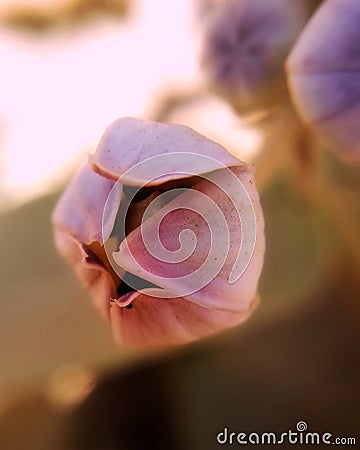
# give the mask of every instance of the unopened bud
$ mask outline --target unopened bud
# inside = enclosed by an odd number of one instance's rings
[[[287,64],[289,88],[294,102],[302,118],[318,135],[326,144],[344,159],[354,161],[360,161],[360,0],[326,0],[309,22],[290,55]]]
[[[263,0],[231,0],[218,6],[209,23],[204,43],[202,55],[202,66],[210,88],[219,95],[226,99],[238,112],[245,113],[268,108],[279,101],[280,97],[286,95],[286,84],[284,67],[284,62],[288,53],[303,27],[313,8],[312,4],[306,1],[298,0],[273,0],[267,2]]]

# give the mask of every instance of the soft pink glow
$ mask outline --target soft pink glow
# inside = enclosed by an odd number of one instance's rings
[[[42,37],[0,29],[1,90],[0,95],[0,143],[3,153],[4,174],[0,186],[15,202],[28,199],[58,184],[65,179],[69,171],[85,154],[94,149],[97,140],[108,123],[123,115],[150,116],[156,91],[177,84],[184,86],[197,81],[196,45],[192,45],[192,36],[188,26],[190,1],[159,2],[154,8],[154,2],[147,0],[139,3],[126,23],[112,22],[93,23],[77,30],[52,32]]]

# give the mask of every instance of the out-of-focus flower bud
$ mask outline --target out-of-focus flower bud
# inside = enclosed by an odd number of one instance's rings
[[[299,34],[314,6],[303,0],[273,0],[269,1],[259,0],[231,0],[218,6],[209,23],[203,47],[202,58],[203,71],[210,87],[218,94],[228,101],[240,114],[269,108],[279,102],[280,98],[286,94],[286,85],[285,74],[283,65],[287,55]]]
[[[89,164],[79,170],[60,199],[53,214],[56,244],[60,252],[74,268],[79,278],[90,291],[97,306],[110,321],[117,340],[139,346],[158,346],[190,342],[243,322],[252,311],[257,299],[257,286],[263,263],[264,245],[263,217],[258,195],[254,185],[252,168],[228,153],[224,148],[185,126],[163,124],[132,119],[120,119],[108,128],[102,138],[95,154],[90,157]]]
[[[328,146],[336,152],[344,159],[351,161],[360,161],[360,2],[356,0],[326,0],[306,26],[303,33],[294,47],[287,62],[287,66],[290,91],[295,104],[301,116]]]

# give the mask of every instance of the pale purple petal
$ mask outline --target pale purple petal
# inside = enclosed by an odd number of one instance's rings
[[[303,33],[296,44],[287,62],[290,89],[292,97],[301,117],[319,136],[324,142],[344,159],[352,161],[360,161],[360,26],[360,2],[356,0],[326,0],[305,28]]]
[[[116,287],[113,277],[103,263],[96,255],[92,249],[100,246],[103,241],[102,230],[103,212],[110,190],[115,189],[112,199],[113,204],[108,210],[112,212],[104,221],[104,238],[108,237],[113,226],[120,200],[121,190],[121,184],[115,186],[114,180],[108,180],[91,171],[87,166],[83,166],[73,177],[57,204],[52,217],[54,227],[55,243],[59,251],[74,269],[83,286],[90,291],[96,305],[101,311],[103,315],[108,316],[110,297],[116,297]]]
[[[93,242],[103,242],[103,234],[102,225],[104,208],[110,192],[114,188],[115,191],[111,197],[113,204],[106,210],[112,213],[105,218],[104,223],[104,236],[105,240],[109,236],[115,220],[121,197],[121,184],[117,183],[116,186],[114,180],[107,179],[93,172],[89,167],[85,165],[79,169],[72,179],[56,205],[52,218],[53,223],[55,226],[65,230],[74,237],[81,243],[89,244]]]
[[[140,186],[158,173],[157,179],[147,185],[155,185],[163,183],[169,180],[184,178],[184,173],[195,175],[210,171],[219,168],[219,163],[225,166],[238,165],[244,165],[244,163],[228,153],[222,146],[208,139],[186,126],[146,121],[133,118],[126,118],[118,120],[108,127],[101,139],[95,154],[90,157],[89,162],[91,168],[96,172],[106,177],[117,180],[120,176],[122,183],[129,185]],[[204,155],[208,158],[199,158],[197,162],[192,158],[183,158],[180,153]],[[138,171],[125,172],[147,159],[146,164],[142,165]],[[161,155],[167,155],[172,154],[174,158],[150,159]]]

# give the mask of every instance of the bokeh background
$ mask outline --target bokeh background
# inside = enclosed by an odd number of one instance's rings
[[[286,431],[304,419],[312,431],[331,432],[335,436],[357,436],[360,420],[360,359],[359,205],[360,169],[344,165],[318,144],[315,159],[300,151],[293,114],[287,106],[260,126],[254,126],[253,118],[238,118],[229,106],[206,90],[199,64],[205,14],[212,1],[188,0],[52,0],[1,0],[0,9],[0,450],[153,449],[217,449],[216,435],[226,427],[236,432]],[[106,126],[123,115],[183,123],[216,140],[239,157],[255,163],[266,223],[267,252],[260,287],[261,303],[249,321],[240,328],[186,347],[146,353],[115,346],[109,329],[93,308],[91,301],[53,247],[50,214],[62,188],[78,165],[93,151]],[[328,184],[323,190],[309,181],[314,167],[325,173]]]

